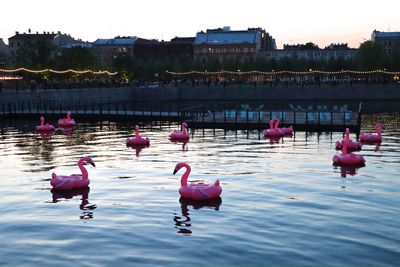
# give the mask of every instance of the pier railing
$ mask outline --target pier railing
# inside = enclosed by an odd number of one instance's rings
[[[351,111],[301,111],[289,110],[281,111],[259,110],[246,110],[230,105],[204,104],[186,104],[173,102],[151,103],[128,102],[124,103],[91,103],[51,101],[44,101],[40,102],[32,101],[18,101],[10,103],[2,103],[0,107],[0,116],[6,117],[19,116],[38,116],[43,115],[49,117],[55,116],[59,117],[65,115],[69,110],[76,116],[81,116],[101,118],[115,118],[116,116],[134,120],[152,120],[187,121],[190,127],[240,128],[252,128],[257,129],[268,128],[270,119],[279,118],[281,125],[286,126],[292,125],[298,129],[313,130],[343,130],[348,127],[353,131],[359,131],[360,119],[360,113]]]

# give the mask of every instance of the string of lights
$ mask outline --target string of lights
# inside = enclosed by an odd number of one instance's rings
[[[179,72],[175,72],[166,70],[166,73],[172,75],[221,75],[225,74],[232,75],[249,75],[253,74],[260,75],[275,75],[288,74],[299,75],[322,74],[328,75],[349,74],[381,74],[396,75],[400,75],[400,72],[389,71],[385,70],[381,70],[359,71],[350,70],[330,71],[317,70],[301,71],[290,71],[286,70],[280,71],[268,71],[270,72],[262,71],[255,71],[257,70],[249,71],[211,71],[213,72],[205,71],[197,71]]]
[[[80,71],[71,69],[63,70],[46,69],[36,70],[25,68],[19,68],[15,69],[0,69],[0,72],[7,73],[25,72],[32,73],[44,73],[48,72],[58,74],[74,73],[75,74],[86,74],[90,73],[91,74],[98,75],[105,74],[111,76],[118,74],[118,72],[100,71],[102,70],[97,71],[89,70],[82,70]]]

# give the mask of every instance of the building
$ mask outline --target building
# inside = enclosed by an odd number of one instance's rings
[[[21,34],[17,31],[14,36],[13,36],[8,39],[9,43],[9,48],[11,59],[12,65],[16,65],[20,64],[20,57],[24,56],[23,51],[29,49],[38,49],[38,44],[49,44],[51,48],[51,57],[53,58],[61,47],[65,45],[70,44],[79,43],[80,41],[76,40],[69,35],[63,34],[59,31],[55,33],[56,32],[31,33],[31,29],[26,33]]]
[[[354,58],[358,50],[359,49],[349,48],[347,44],[331,44],[323,49],[321,49],[317,46],[311,45],[312,43],[307,44],[287,45],[285,44],[283,49],[265,51],[265,58],[268,60],[274,60],[279,61],[285,58],[293,58],[309,60],[328,61],[334,59],[344,59],[346,60]]]
[[[191,62],[193,58],[193,45],[195,38],[193,37],[176,37],[168,41],[149,40],[143,39],[138,39],[135,45],[134,50],[134,54],[135,58],[145,60],[153,60],[157,59],[162,60],[176,60],[181,61]]]
[[[114,64],[114,59],[121,53],[125,53],[134,58],[134,47],[138,39],[138,38],[134,36],[124,37],[119,37],[119,36],[112,39],[98,39],[94,42],[92,47],[94,54],[101,66],[106,67],[110,67]]]
[[[8,47],[4,42],[2,38],[0,38],[0,53],[7,54],[8,54],[9,50]]]
[[[194,43],[194,59],[205,63],[210,60],[217,60],[221,63],[224,63],[238,60],[242,62],[248,61],[253,62],[258,56],[262,55],[261,51],[277,49],[276,48],[275,40],[264,30],[260,28],[249,28],[248,30],[238,31],[231,31],[229,26],[223,28],[213,29],[209,29],[205,32],[202,31],[197,33]]]
[[[5,65],[6,65],[6,60],[8,56],[9,52],[8,46],[5,44],[2,38],[0,38],[0,68]]]
[[[385,53],[388,54],[400,54],[400,32],[382,32],[375,30],[374,30],[371,35],[371,41],[374,42],[379,43],[383,48]]]

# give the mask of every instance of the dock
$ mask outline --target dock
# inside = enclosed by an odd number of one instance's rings
[[[282,111],[227,109],[223,107],[198,105],[194,106],[183,106],[176,103],[154,103],[150,104],[137,103],[115,104],[93,104],[65,105],[65,103],[47,103],[21,102],[15,102],[0,106],[0,117],[37,117],[42,115],[48,117],[64,117],[67,111],[71,111],[74,117],[101,119],[113,119],[122,118],[135,121],[186,121],[191,128],[211,128],[234,129],[265,129],[269,127],[270,119],[279,118],[281,127],[293,126],[296,130],[321,131],[343,131],[347,128],[354,132],[358,132],[360,128],[360,112],[348,111],[300,111],[288,110]]]

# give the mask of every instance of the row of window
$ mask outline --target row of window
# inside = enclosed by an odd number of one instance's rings
[[[255,52],[255,48],[251,47],[250,48],[246,47],[242,48],[235,47],[237,48],[203,48],[199,50],[198,50],[194,52],[205,54],[211,54],[218,53],[216,54],[223,53],[253,53]]]
[[[314,51],[310,51],[308,52],[267,52],[266,55],[268,57],[292,57],[296,56],[301,57],[351,57],[356,53],[353,51],[325,51],[321,52],[317,51],[313,52]]]
[[[384,46],[392,46],[392,41],[384,41]],[[397,40],[397,45],[400,45],[400,40]],[[393,44],[396,45],[396,41],[394,40],[393,39]]]
[[[97,51],[102,51],[102,53],[114,53],[112,52],[124,53],[128,52],[129,53],[131,52],[131,48],[129,46],[128,48],[124,47],[106,47],[108,48],[103,48],[99,49],[98,47]]]
[[[14,42],[10,42],[10,46],[13,47],[15,46],[15,43]],[[20,42],[16,42],[16,47],[20,47]]]

